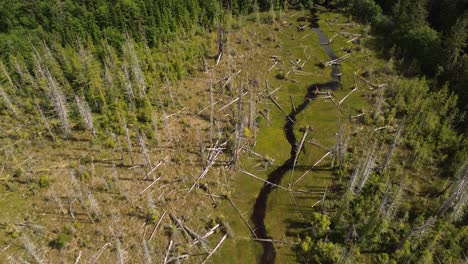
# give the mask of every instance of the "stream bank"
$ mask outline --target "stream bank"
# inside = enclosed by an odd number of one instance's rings
[[[341,88],[340,69],[338,65],[332,65],[332,69],[331,74],[332,80],[328,82],[324,83],[313,84],[308,87],[303,101],[296,109],[291,111],[285,119],[285,123],[283,127],[285,132],[285,136],[290,146],[290,157],[280,166],[268,175],[268,181],[274,184],[279,185],[283,177],[293,166],[294,160],[298,152],[297,140],[294,134],[294,124],[296,120],[296,116],[306,109],[312,99],[316,98],[316,91],[331,90],[335,90]],[[253,222],[256,236],[260,239],[271,239],[266,229],[265,222],[268,198],[269,195],[276,187],[268,183],[265,183],[259,193],[256,200],[251,218]],[[317,9],[311,9],[310,20],[310,26],[313,32],[318,36],[320,44],[331,60],[338,58],[329,45],[329,40],[319,27],[318,22],[318,18],[316,14]],[[262,241],[263,254],[259,263],[266,264],[275,263],[276,255],[275,247],[272,242]]]

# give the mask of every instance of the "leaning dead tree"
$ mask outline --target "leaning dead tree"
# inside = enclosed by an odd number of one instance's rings
[[[384,191],[384,195],[381,202],[379,209],[379,211],[383,218],[388,220],[392,218],[397,209],[398,205],[400,202],[402,197],[404,185],[402,181],[399,186],[395,189],[396,188],[392,188],[391,183],[392,182],[388,181],[386,186],[386,190]],[[394,189],[393,191],[391,190]]]
[[[37,69],[37,77],[40,78],[45,79],[47,86],[49,94],[48,95],[61,122],[62,129],[66,137],[69,137],[71,134],[71,128],[69,124],[68,117],[68,110],[66,106],[66,99],[61,90],[58,83],[51,73],[48,68],[44,63],[41,56],[32,43],[31,44],[34,51],[34,58]],[[49,61],[52,56],[49,49],[44,42],[44,48],[46,51],[46,56]]]
[[[26,235],[22,235],[20,238],[21,241],[28,254],[38,263],[46,263],[46,262],[43,258],[42,254]]]
[[[423,224],[416,226],[415,226],[404,236],[402,240],[398,243],[397,248],[398,249],[402,248],[409,239],[414,238],[419,238],[428,233],[432,228],[436,222],[437,218],[432,216],[430,216]]]
[[[86,101],[80,97],[75,95],[75,99],[79,112],[79,113],[82,118],[87,129],[91,132],[93,136],[96,136],[97,134],[96,130],[93,123],[92,113],[90,108]]]
[[[7,109],[15,116],[17,115],[17,112],[15,108],[11,102],[8,95],[7,94],[4,89],[0,85],[0,95],[5,103]]]
[[[45,71],[48,83],[50,90],[51,91],[50,96],[55,107],[55,109],[61,121],[62,129],[66,137],[69,137],[71,134],[71,128],[68,119],[68,110],[66,106],[66,101],[65,97],[62,93],[56,81],[52,76],[48,69],[46,67]]]
[[[139,144],[141,148],[141,152],[145,162],[145,167],[149,169],[153,168],[152,164],[147,147],[146,146],[146,138],[144,134],[142,132],[138,131],[137,130],[138,136]],[[147,177],[148,176],[145,176],[145,180]]]
[[[464,209],[468,203],[468,162],[466,162],[459,171],[458,176],[456,180],[452,182],[450,189],[450,195],[445,201],[439,209],[438,215],[443,215],[451,209],[453,210],[453,214],[456,219],[463,214]]]
[[[134,163],[133,152],[131,139],[129,130],[125,118],[122,118],[122,123],[125,133],[126,137],[127,149],[131,162],[132,166]]]
[[[218,145],[218,141],[215,142],[215,143],[210,149],[207,160],[207,164],[200,176],[198,177],[196,181],[191,187],[188,191],[189,194],[199,183],[207,174],[212,167],[216,162],[217,159],[221,153],[222,153],[227,142],[225,142],[220,145]]]
[[[366,156],[366,158],[364,162],[361,161],[357,167],[356,168],[350,180],[350,190],[355,194],[356,194],[360,193],[368,179],[374,168],[375,164],[376,156],[375,151],[377,142],[375,142],[373,146],[368,152]]]
[[[394,151],[397,146],[398,142],[402,132],[402,128],[400,128],[395,135],[395,136],[389,150],[386,155],[382,165],[381,168],[381,173],[383,173],[387,170],[386,169],[389,164],[392,157]]]

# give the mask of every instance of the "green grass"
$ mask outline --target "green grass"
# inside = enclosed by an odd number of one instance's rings
[[[267,74],[271,90],[282,87],[274,96],[287,113],[291,110],[290,96],[297,107],[302,102],[308,86],[315,83],[322,83],[331,80],[330,74],[331,68],[321,68],[316,64],[320,61],[324,62],[330,60],[318,42],[317,35],[308,28],[302,32],[297,31],[297,18],[309,13],[305,11],[294,17],[289,17],[296,12],[287,12],[282,19],[292,25],[277,32],[277,38],[282,48],[269,55],[279,56],[283,63]],[[290,193],[277,189],[270,194],[265,222],[269,233],[274,239],[292,241],[296,239],[295,235],[288,236],[288,231],[295,231],[289,223],[306,221],[311,212],[320,206],[311,207],[321,198],[321,194],[302,194],[295,197],[299,208],[304,209],[302,214],[296,211]],[[268,127],[262,117],[256,145],[254,151],[274,159],[274,165],[266,170],[254,166],[259,162],[254,157],[245,157],[242,161],[242,168],[265,179],[271,171],[289,158],[290,147],[285,138],[283,128],[286,116],[268,101],[258,107],[271,109],[271,122]],[[307,141],[312,139],[331,149],[336,143],[336,136],[339,112],[329,99],[312,100],[305,110],[296,117],[295,129],[296,141],[300,140],[303,134],[299,129],[310,125],[313,129],[307,137]],[[353,74],[358,71],[362,72],[367,67],[375,68],[383,66],[384,62],[375,59],[376,55],[372,51],[360,48],[354,43],[347,43],[347,38],[340,36],[334,39],[331,45],[338,57],[344,55],[347,49],[353,50],[352,56],[341,64],[343,90],[334,91],[336,103],[355,87]],[[259,191],[264,184],[259,181],[239,173],[233,180],[233,188],[231,195],[248,220],[252,214],[252,208]],[[252,263],[261,255],[262,250],[258,243],[236,241],[222,248],[219,254],[214,258],[213,263]],[[295,188],[312,191],[322,191],[332,184],[333,178],[330,165],[331,158],[327,157],[302,180]],[[340,106],[347,116],[357,114],[359,110],[365,110],[370,107],[367,98],[369,91],[364,82],[358,80],[359,90],[354,93]],[[323,156],[327,151],[318,147],[305,143],[305,154],[301,153],[296,166],[297,168],[292,176],[292,183],[297,179]],[[340,14],[320,13],[320,24],[324,33],[330,37],[342,29],[335,24],[345,23],[348,19]],[[250,233],[232,208],[225,204],[222,210],[228,215],[237,236],[250,237]],[[274,77],[280,72],[287,73],[292,65],[288,60],[305,59],[309,54],[313,54],[303,68],[307,75],[303,76],[291,72],[284,81]],[[275,246],[277,253],[277,263],[292,263],[296,261],[294,252],[290,246]],[[269,34],[268,26],[257,26],[247,23],[243,26],[247,30],[255,28],[258,35]],[[355,23],[345,30],[350,33],[362,33],[366,26]],[[341,118],[346,132],[350,130],[350,124],[345,117]],[[287,172],[282,181],[282,186],[287,186],[291,172]],[[339,22],[329,24],[324,21],[335,19]]]

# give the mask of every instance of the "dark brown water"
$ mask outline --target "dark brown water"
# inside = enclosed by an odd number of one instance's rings
[[[279,185],[286,172],[292,169],[293,163],[298,150],[297,142],[294,133],[294,121],[296,120],[296,116],[302,112],[308,106],[312,99],[316,97],[315,93],[316,89],[323,90],[335,90],[340,88],[341,86],[339,74],[340,70],[338,65],[333,65],[332,70],[332,79],[329,83],[313,84],[307,88],[307,92],[303,101],[296,109],[289,113],[288,118],[285,119],[284,129],[286,138],[290,146],[290,157],[283,164],[268,175],[268,181],[275,184]],[[256,234],[259,239],[271,239],[266,229],[264,221],[266,214],[268,195],[277,187],[270,185],[272,184],[265,183],[257,197],[254,207],[253,213],[251,218],[254,224]],[[332,60],[337,58],[328,44],[329,41],[327,37],[320,29],[318,25],[318,19],[316,15],[316,10],[312,9],[311,12],[311,28],[318,36],[321,44],[330,58]],[[263,248],[263,252],[260,263],[265,264],[275,263],[276,253],[273,243],[269,242],[261,242]]]

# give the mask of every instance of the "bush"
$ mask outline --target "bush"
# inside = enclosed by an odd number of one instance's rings
[[[362,21],[367,23],[371,22],[375,22],[377,18],[381,15],[382,11],[380,7],[372,0],[356,0],[351,3],[351,13],[355,16]]]
[[[60,250],[64,248],[70,241],[71,239],[69,235],[65,233],[60,233],[56,238],[52,240],[49,244],[50,247]]]
[[[45,176],[40,176],[38,182],[39,187],[41,188],[45,188],[49,186],[49,179]]]
[[[275,77],[280,80],[284,80],[286,77],[283,71],[281,71],[277,73]]]

